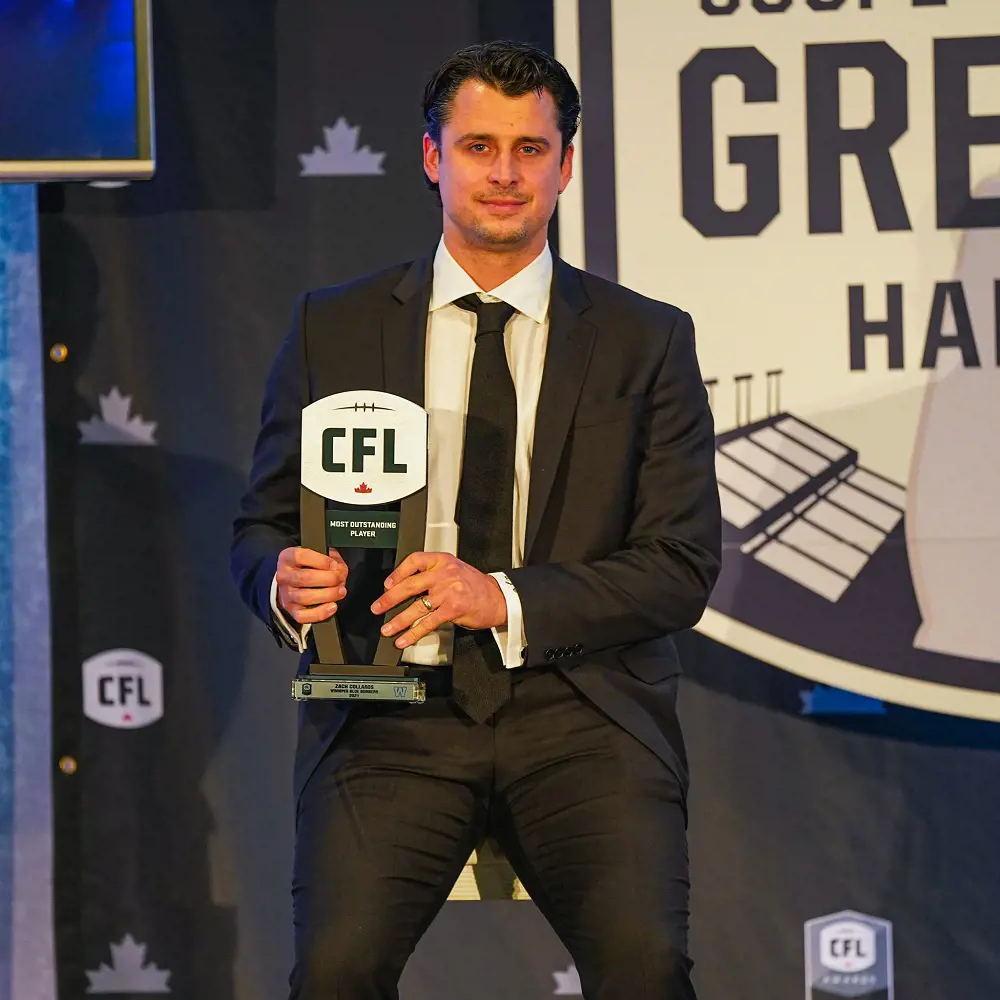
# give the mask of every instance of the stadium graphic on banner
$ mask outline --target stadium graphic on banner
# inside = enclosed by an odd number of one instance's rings
[[[968,440],[969,429],[1000,426],[1000,369],[987,354],[987,341],[1000,326],[1000,275],[996,274],[996,232],[967,234],[954,281],[937,293],[931,330],[952,325],[958,333],[940,332],[937,363],[929,375],[918,417],[907,483],[901,483],[865,462],[862,448],[781,407],[782,386],[790,374],[777,367],[763,370],[766,416],[751,420],[753,373],[735,375],[730,386],[736,405],[721,413],[719,380],[706,379],[718,425],[736,424],[716,436],[716,464],[724,524],[724,568],[703,629],[748,639],[746,630],[723,626],[713,613],[819,656],[795,658],[805,676],[874,696],[930,708],[947,708],[940,688],[948,686],[956,713],[991,717],[995,708],[982,694],[1000,694],[1000,621],[989,609],[990,577],[1000,555],[995,497],[1000,484],[1000,467]],[[1000,180],[992,180],[978,192],[981,198],[1000,195]],[[983,330],[978,347],[973,329]]]

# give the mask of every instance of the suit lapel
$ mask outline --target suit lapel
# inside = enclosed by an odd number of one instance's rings
[[[425,376],[426,332],[431,289],[432,262],[434,257],[428,256],[414,262],[394,290],[383,317],[381,341],[384,391],[409,399],[419,405],[424,406]]]
[[[591,355],[595,327],[580,316],[590,304],[577,270],[560,259],[555,257],[550,301],[548,341],[536,416],[531,465],[524,557],[526,564],[529,559],[552,488]]]

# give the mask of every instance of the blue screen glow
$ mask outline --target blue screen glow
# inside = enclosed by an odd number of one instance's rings
[[[83,160],[134,159],[140,156],[137,113],[139,96],[137,75],[134,0],[0,0],[0,160]]]

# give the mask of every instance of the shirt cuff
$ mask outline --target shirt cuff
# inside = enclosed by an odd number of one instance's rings
[[[289,622],[279,605],[277,597],[277,583],[276,574],[272,579],[270,594],[270,605],[276,622],[288,640],[290,645],[295,648],[301,653],[306,649],[306,640],[311,626],[307,624],[298,626]]]
[[[526,644],[523,628],[522,608],[518,592],[505,572],[489,573],[498,582],[506,604],[507,612],[507,620],[506,625],[492,628],[492,632],[500,650],[504,665],[509,669],[522,666],[524,662],[524,648]]]

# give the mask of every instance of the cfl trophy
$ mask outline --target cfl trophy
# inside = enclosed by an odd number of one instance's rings
[[[302,410],[301,511],[301,544],[324,554],[331,548],[365,547],[394,550],[394,565],[424,546],[427,503],[427,413],[423,408],[404,398],[378,391],[349,391],[321,398]],[[426,696],[425,682],[417,676],[409,676],[393,637],[380,636],[373,663],[346,663],[337,616],[311,627],[318,656],[307,672],[294,678],[291,694],[295,700],[422,702]],[[384,614],[387,622],[412,602],[404,602]]]

